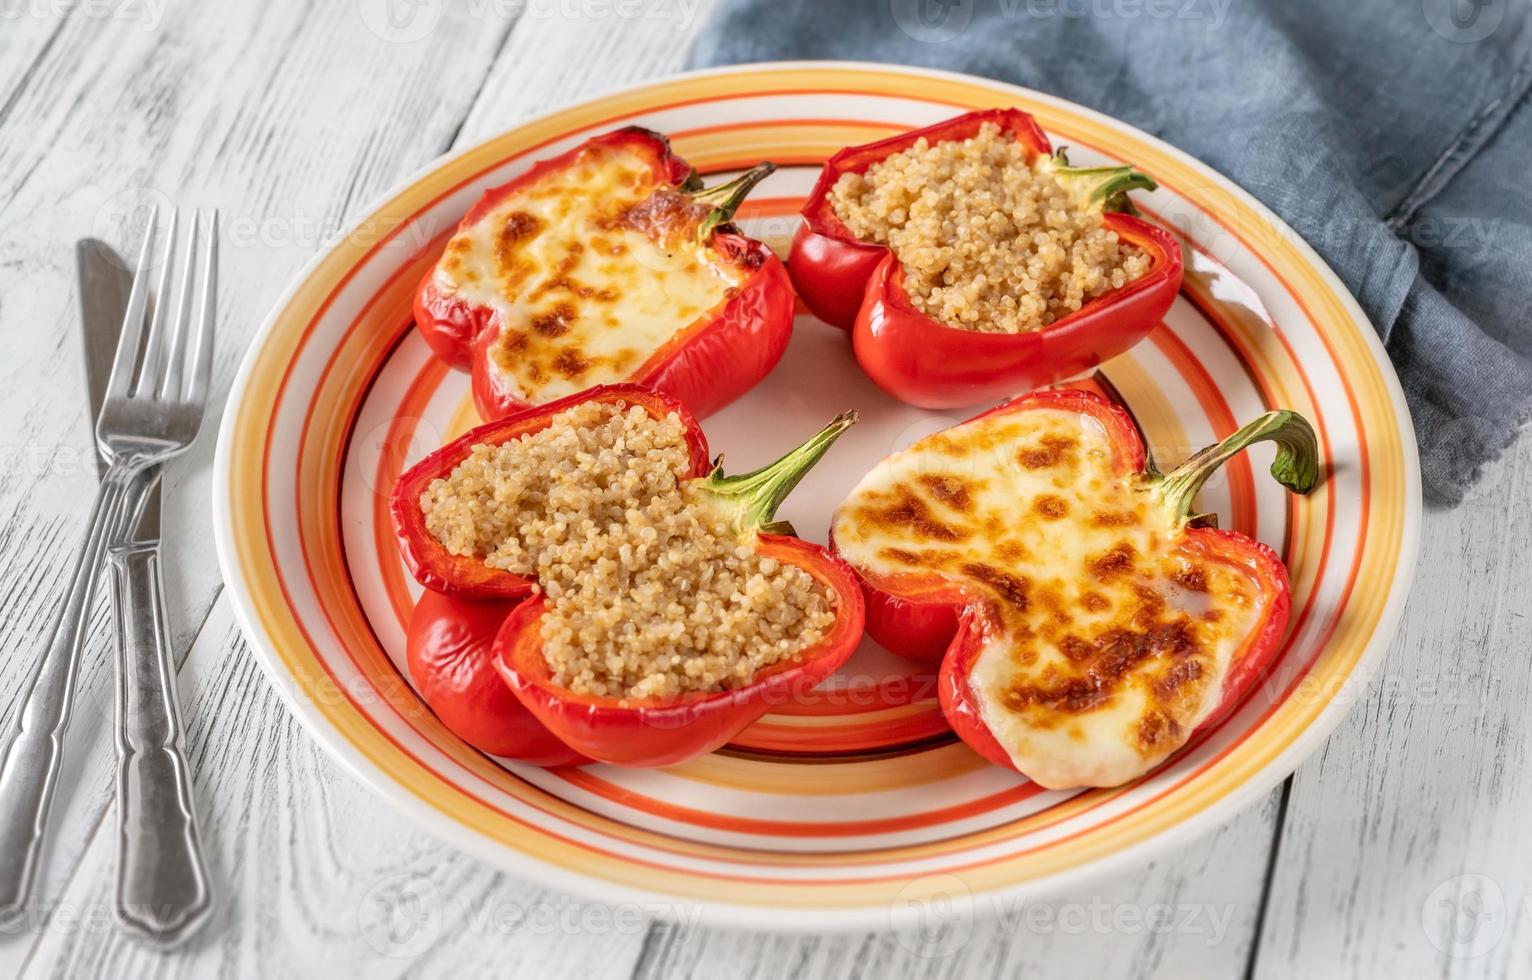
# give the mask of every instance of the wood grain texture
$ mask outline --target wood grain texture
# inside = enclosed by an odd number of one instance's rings
[[[1126,875],[1036,902],[977,900],[975,917],[933,915],[929,928],[840,936],[786,937],[660,924],[653,931],[635,975],[646,980],[673,978],[704,980],[780,975],[832,978],[958,978],[1004,976],[1161,977],[1231,977],[1244,972],[1256,923],[1276,800],[1276,793],[1206,838]]]
[[[288,714],[245,646],[226,601],[220,601],[182,668],[180,686],[211,867],[222,901],[214,922],[186,948],[169,955],[148,950],[119,934],[108,922],[115,844],[110,831],[95,835],[24,965],[26,976],[286,976],[522,975],[555,978],[624,976],[642,941],[645,922],[635,914],[607,929],[562,929],[566,920],[578,923],[591,914],[580,905],[495,872],[422,834],[339,770]]]
[[[0,596],[6,604],[0,639],[12,655],[0,662],[0,697],[12,704],[53,613],[56,595],[94,491],[94,451],[87,417],[74,292],[73,237],[90,234],[127,246],[144,203],[169,202],[222,207],[225,228],[216,385],[223,392],[257,324],[288,278],[366,197],[447,148],[512,18],[445,17],[432,36],[415,45],[390,44],[366,31],[356,4],[312,5],[290,2],[238,6],[181,4],[155,23],[22,6],[17,20],[5,22],[5,77],[17,87],[0,95],[0,217],[16,232],[0,236],[0,319],[6,339],[0,405],[8,421],[0,470]],[[111,799],[110,670],[105,643],[96,642],[85,659],[52,837],[29,931],[44,922]],[[167,472],[167,593],[177,649],[184,649],[213,608],[221,584],[210,543],[209,473],[214,441],[207,435]],[[0,959],[10,960],[27,950],[27,935],[0,937]],[[30,67],[12,78],[12,52]],[[217,412],[205,422],[205,434],[217,430]]]
[[[1283,829],[1256,977],[1490,977],[1527,975],[1532,958],[1532,743],[1532,656],[1532,442],[1524,437],[1456,510],[1427,512],[1417,579],[1400,631],[1379,673],[1324,749],[1297,772]]]
[[[717,0],[646,0],[642,3],[610,4],[592,2],[546,0],[530,3],[485,81],[482,92],[465,120],[459,146],[479,141],[531,117],[644,80],[675,73],[683,68],[687,51]]]
[[[1288,800],[1269,900],[1264,900],[1277,793],[1207,838],[1136,872],[1033,907],[1001,906],[982,919],[924,933],[783,937],[650,921],[645,910],[581,903],[497,873],[413,828],[340,769],[298,728],[258,669],[235,626],[208,543],[210,437],[168,475],[167,574],[191,756],[214,873],[224,900],[214,924],[187,949],[165,956],[119,937],[108,917],[116,843],[111,832],[110,669],[102,643],[91,650],[36,917],[0,940],[0,974],[33,976],[504,975],[547,977],[1237,976],[1254,960],[1258,976],[1500,976],[1529,961],[1524,884],[1532,854],[1517,831],[1529,818],[1525,766],[1528,626],[1528,445],[1462,510],[1428,515],[1420,586],[1383,674],[1321,756],[1300,771]],[[372,0],[331,4],[276,0],[251,5],[175,3],[155,21],[28,15],[0,27],[0,294],[0,408],[9,420],[0,475],[0,639],[14,655],[0,662],[0,699],[14,700],[94,486],[73,300],[73,237],[90,234],[126,243],[136,206],[159,199],[224,208],[226,234],[217,370],[222,391],[259,322],[296,268],[386,186],[434,156],[561,104],[677,69],[712,0],[661,0],[634,5],[553,2],[425,4],[426,30],[376,21]],[[1438,884],[1480,870],[1494,877],[1506,900],[1505,936],[1483,956],[1446,958],[1431,945],[1421,909],[1440,912]],[[1448,894],[1462,909],[1472,881]]]

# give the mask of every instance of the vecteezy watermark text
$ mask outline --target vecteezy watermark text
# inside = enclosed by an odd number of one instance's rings
[[[967,946],[976,916],[993,920],[1006,935],[1066,935],[1133,936],[1170,934],[1202,940],[1210,948],[1224,942],[1237,909],[1233,903],[1133,901],[1113,901],[1097,895],[1083,901],[1040,901],[1017,896],[994,895],[975,897],[960,876],[943,873],[913,879],[900,890],[890,907],[890,924],[894,927],[896,940],[906,951],[924,958],[944,958]]]
[[[980,4],[991,4],[1002,20],[1092,19],[1097,20],[1167,20],[1204,24],[1209,31],[1222,26],[1233,0],[888,0],[890,13],[900,30],[915,41],[935,44],[952,40],[967,31],[977,10]]]
[[[615,20],[624,22],[669,24],[677,32],[688,30],[698,17],[700,0],[464,0],[455,7],[464,19],[471,21],[493,20],[508,21],[521,16],[534,21],[594,21]],[[370,32],[384,41],[402,44],[419,42],[432,34],[440,23],[446,6],[445,0],[355,0],[360,18]]]
[[[643,934],[653,920],[660,919],[686,926],[695,925],[702,911],[700,904],[683,902],[583,902],[564,896],[549,896],[528,902],[446,895],[427,875],[406,872],[385,877],[366,891],[357,908],[357,928],[364,941],[378,953],[394,958],[411,958],[424,952],[449,928],[454,936],[479,936],[519,934],[577,936]]]
[[[137,23],[145,31],[155,30],[162,22],[168,0],[0,0],[0,22],[20,20],[24,18],[60,20],[68,16],[90,20],[112,20]]]

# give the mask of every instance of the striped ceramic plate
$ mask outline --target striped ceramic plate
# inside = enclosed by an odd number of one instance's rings
[[[979,910],[1120,866],[1226,819],[1293,769],[1332,729],[1383,652],[1405,597],[1419,521],[1418,468],[1401,393],[1369,323],[1330,271],[1290,229],[1223,177],[1139,131],[1057,99],[977,78],[865,65],[808,63],[694,74],[631,89],[545,116],[439,163],[395,191],[304,271],[265,325],[243,364],[220,435],[216,480],[217,533],[224,574],[251,645],[296,715],[325,746],[390,803],[454,844],[518,873],[591,896],[751,927],[880,927],[912,920],[934,899]],[[1115,790],[1052,793],[980,761],[942,725],[931,681],[868,642],[824,688],[773,712],[723,751],[667,771],[628,771],[600,765],[557,773],[494,761],[461,744],[424,709],[402,672],[404,625],[416,592],[390,540],[384,495],[401,468],[474,422],[466,377],[434,362],[411,326],[410,293],[459,217],[483,190],[595,133],[634,122],[671,134],[677,150],[706,173],[720,176],[767,157],[782,165],[744,211],[746,229],[782,246],[820,163],[834,149],[997,104],[1028,109],[1078,163],[1130,161],[1158,178],[1160,189],[1137,200],[1183,237],[1188,267],[1183,293],[1160,328],[1133,351],[1104,365],[1097,380],[1133,412],[1161,462],[1172,462],[1271,406],[1293,407],[1314,420],[1331,477],[1312,497],[1294,498],[1258,474],[1269,446],[1233,463],[1203,498],[1230,525],[1279,548],[1295,581],[1295,610],[1280,667],[1243,707],[1147,778]],[[782,515],[821,540],[833,507],[866,469],[888,452],[970,413],[930,413],[891,402],[860,375],[841,334],[803,315],[785,360],[761,386],[704,425],[738,472],[770,458],[843,407],[860,407],[864,419],[793,495]]]

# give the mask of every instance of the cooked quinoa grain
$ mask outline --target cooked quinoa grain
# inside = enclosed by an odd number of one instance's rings
[[[857,174],[842,174],[828,198],[836,214],[858,238],[888,245],[904,267],[906,289],[915,308],[951,326],[983,332],[1018,333],[1037,329],[1080,309],[1086,303],[1143,275],[1150,267],[1150,257],[1104,226],[1099,210],[1079,210],[1055,176],[1028,163],[1026,150],[992,123],[984,123],[974,138],[929,144],[924,138]]]
[[[444,479],[434,480],[419,499],[428,531],[454,554],[480,556],[491,566],[536,577],[549,605],[542,624],[545,655],[556,683],[578,694],[640,698],[724,690],[746,684],[759,670],[793,656],[821,640],[834,621],[834,602],[827,588],[801,569],[758,554],[744,544],[693,482],[677,476],[689,468],[689,453],[680,417],[652,418],[642,407],[589,402],[558,412],[548,428],[498,446],[481,444]]]

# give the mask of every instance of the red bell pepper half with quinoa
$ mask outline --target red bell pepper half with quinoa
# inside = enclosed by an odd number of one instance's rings
[[[725,476],[688,409],[669,396],[635,386],[603,386],[481,426],[429,456],[399,478],[391,503],[395,529],[408,567],[427,588],[478,598],[523,599],[506,617],[495,640],[493,664],[516,697],[560,742],[589,759],[630,766],[669,766],[718,748],[775,705],[818,684],[848,659],[863,633],[863,598],[854,573],[826,548],[799,539],[773,515],[790,491],[856,418],[849,412],[778,461],[748,474]]]
[[[1055,152],[1031,115],[1016,109],[993,109],[966,114],[926,128],[840,151],[828,160],[802,211],[805,220],[793,242],[788,268],[799,296],[820,319],[851,331],[855,355],[868,376],[892,395],[917,407],[948,408],[990,402],[1081,373],[1138,343],[1159,322],[1175,298],[1182,278],[1182,252],[1170,233],[1136,216],[1128,191],[1155,188],[1154,180],[1130,167],[1072,167],[1062,149]]]

